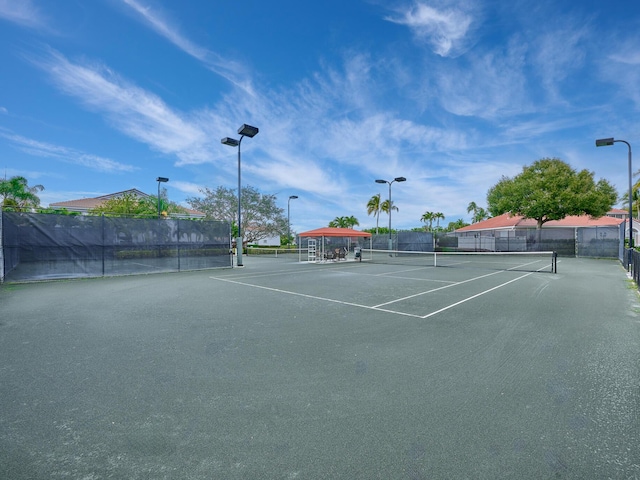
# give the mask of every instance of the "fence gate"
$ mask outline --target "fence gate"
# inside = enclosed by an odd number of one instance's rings
[[[316,256],[317,240],[315,239],[309,239],[308,242],[308,261],[311,262],[315,262],[316,260]]]

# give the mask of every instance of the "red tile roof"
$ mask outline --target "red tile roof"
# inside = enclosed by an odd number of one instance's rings
[[[353,230],[348,228],[326,227],[322,227],[317,229],[308,231],[298,234],[301,237],[370,237],[371,233]]]
[[[532,219],[526,219],[520,216],[507,213],[456,230],[456,232],[503,229],[524,228],[536,228],[537,224],[536,220]],[[606,226],[616,226],[624,223],[624,219],[605,216],[598,218],[594,218],[585,215],[581,216],[568,216],[561,220],[546,222],[542,228],[567,227],[583,227]]]

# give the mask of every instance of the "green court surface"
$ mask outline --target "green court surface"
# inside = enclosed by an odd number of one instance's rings
[[[424,267],[350,262],[300,263],[291,259],[246,256],[243,268],[0,286],[0,478],[17,479],[541,479],[640,478],[640,306],[637,292],[618,261],[559,258],[558,273]]]

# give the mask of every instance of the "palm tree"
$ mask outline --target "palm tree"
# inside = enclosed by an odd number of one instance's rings
[[[437,223],[437,227],[436,227],[439,231],[439,221],[440,219],[444,220],[445,218],[444,214],[440,212],[435,212],[434,215],[434,219],[435,219]]]
[[[329,222],[328,226],[335,228],[352,228],[356,225],[359,225],[359,221],[353,216],[348,217],[343,216],[337,217],[333,220]]]
[[[476,223],[474,219],[478,210],[478,207],[476,203],[472,201],[473,202],[470,202],[467,208],[467,213],[469,213],[473,212],[472,221],[472,223]]]
[[[399,211],[398,207],[394,205],[394,203],[392,200],[391,202],[387,199],[381,203],[380,208],[381,211],[386,213],[389,214],[390,210],[393,211]]]
[[[432,223],[435,218],[434,213],[434,212],[427,211],[422,215],[421,220],[422,222],[429,223],[429,228],[428,226],[427,231],[431,231],[432,229]]]
[[[381,203],[380,208],[381,211],[386,213],[390,216],[391,211],[399,211],[398,207],[395,206],[393,201],[389,202],[389,198]],[[391,229],[388,234],[391,235]]]
[[[636,182],[633,186],[632,191],[632,210],[635,208],[637,212],[637,218],[640,219],[640,182]],[[621,197],[621,202],[626,203],[628,208],[628,192]]]
[[[484,208],[480,207],[481,208],[478,208],[473,217],[473,223],[477,223],[489,218],[489,214],[488,213]]]
[[[15,176],[8,179],[0,180],[0,196],[2,199],[0,206],[6,207],[20,211],[39,207],[40,200],[36,193],[45,189],[42,185],[36,185],[29,188],[27,179],[21,176]]]
[[[379,217],[381,209],[381,197],[380,193],[378,193],[371,197],[371,198],[367,204],[367,214],[369,215],[374,214],[376,218],[376,235],[378,234],[379,224]]]
[[[490,217],[488,213],[483,207],[478,207],[476,203],[472,201],[469,204],[467,208],[467,213],[473,212],[472,219],[472,223],[477,223],[486,219]]]
[[[347,217],[337,217],[335,218],[329,222],[329,226],[335,228],[347,228]]]
[[[463,219],[459,219],[454,222],[449,222],[448,226],[447,227],[447,231],[454,231],[460,228],[464,227],[468,225]]]
[[[356,217],[352,216],[348,216],[350,217],[346,217],[346,224],[349,226],[346,228],[352,228],[356,226],[359,226],[359,222]]]

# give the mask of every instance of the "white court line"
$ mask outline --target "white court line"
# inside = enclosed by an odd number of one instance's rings
[[[375,308],[406,300],[412,298],[419,296],[448,288],[453,287],[467,283],[473,281],[487,277],[501,273],[501,271],[497,271],[491,273],[469,279],[433,289],[404,297],[377,305],[372,308]]]
[[[452,308],[466,302],[488,293],[514,282],[526,277],[534,273],[535,272],[530,272],[492,288],[479,293],[462,300],[443,308],[426,315],[419,317],[425,319]]]
[[[426,268],[433,268],[435,267],[427,266],[422,266],[418,267],[413,267],[408,269],[400,270],[392,272],[387,272],[376,274],[371,274],[374,276],[391,276],[398,273],[410,272],[412,271],[423,270]]]
[[[231,273],[228,278],[258,278],[272,276],[291,275],[300,273],[317,272],[318,270],[314,268],[299,270],[289,270],[271,271],[268,273],[257,273],[248,271],[246,272],[240,272],[236,274]],[[209,276],[212,279],[220,279],[217,277]]]
[[[534,272],[530,272],[479,293],[471,296],[426,315],[419,315],[381,308],[380,307],[403,300],[439,290],[466,283],[478,279],[501,273],[499,271],[471,279],[424,292],[374,306],[370,306],[306,294],[269,287],[251,284],[239,281],[229,279],[214,277],[209,278],[225,282],[286,294],[307,298],[372,310],[378,311],[416,318],[425,319],[447,310],[483,295],[491,292],[533,274]]]
[[[422,279],[413,277],[397,276],[393,274],[408,272],[425,268],[424,266],[418,269],[396,271],[382,274],[377,274],[363,273],[348,267],[343,268],[335,267],[331,270],[323,270],[326,272],[335,271],[352,275],[370,276],[377,277],[383,275],[389,278],[408,279],[408,280],[429,282],[442,283],[455,283],[457,282],[446,280],[428,279]],[[316,267],[300,270],[288,270],[272,271],[268,273],[261,273],[243,272],[235,274],[230,274],[227,278],[259,278],[264,277],[288,275],[313,272],[315,273],[319,271]],[[212,278],[219,278],[217,277],[209,277]]]
[[[265,290],[297,296],[319,300],[345,305],[385,312],[418,318],[423,318],[419,315],[384,309],[348,302],[311,295],[269,287],[251,284],[233,280],[214,277],[210,277],[210,278],[221,281]]]

